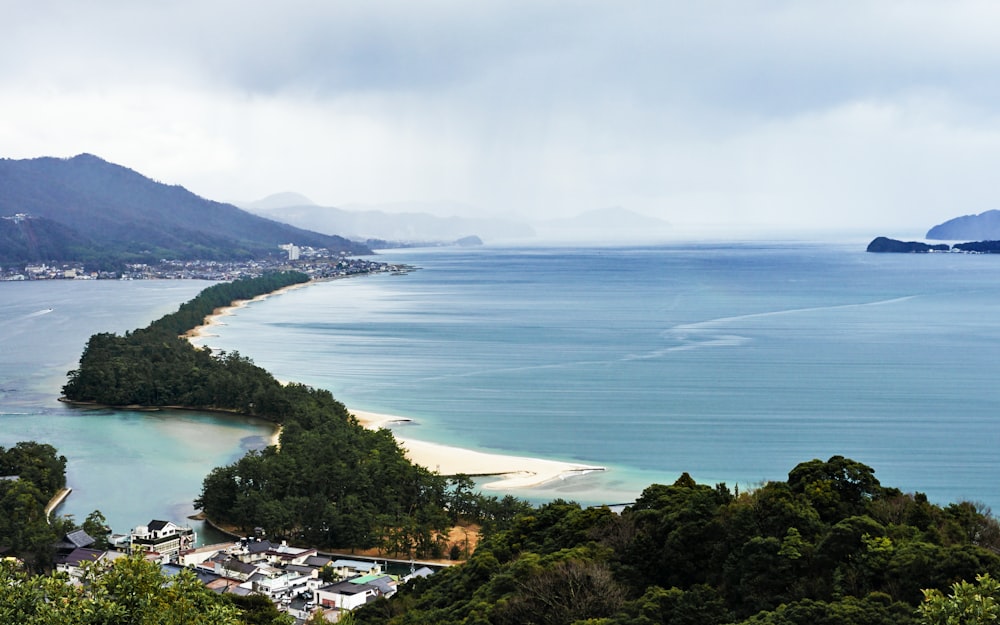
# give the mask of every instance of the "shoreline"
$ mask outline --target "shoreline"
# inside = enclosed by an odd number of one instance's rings
[[[208,329],[217,325],[224,325],[221,318],[235,314],[236,310],[246,307],[251,303],[262,301],[274,295],[278,295],[313,284],[316,280],[309,281],[290,285],[255,297],[247,300],[236,300],[226,306],[216,308],[204,318],[201,324],[185,332],[182,336],[193,344],[195,339],[207,338],[216,336],[208,333]]]
[[[446,476],[464,474],[473,477],[498,478],[479,486],[483,490],[506,490],[537,487],[552,482],[597,471],[605,471],[607,467],[528,457],[469,449],[400,436],[393,431],[394,437],[411,462]],[[248,300],[236,300],[230,305],[217,308],[203,320],[202,324],[186,332],[183,336],[197,347],[207,346],[194,343],[199,339],[207,339],[217,335],[210,334],[210,327],[224,324],[221,319],[254,302],[317,283],[315,280],[292,285]],[[361,425],[369,429],[387,428],[393,423],[414,422],[409,417],[348,409]],[[280,447],[281,426],[275,423],[275,429],[267,444]]]
[[[606,467],[600,466],[482,451],[399,436],[393,433],[400,446],[404,449],[406,457],[413,463],[446,476],[464,474],[473,477],[483,477],[500,478],[481,485],[482,490],[503,490],[538,487],[548,483],[598,471],[606,471]],[[348,409],[364,427],[371,429],[385,428],[394,423],[406,423],[414,421],[406,417]]]
[[[61,505],[72,492],[72,487],[66,486],[57,491],[44,508],[44,512],[47,522],[51,525],[51,516],[55,509]]]

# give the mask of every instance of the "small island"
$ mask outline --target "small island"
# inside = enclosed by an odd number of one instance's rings
[[[883,236],[879,236],[869,243],[866,251],[874,253],[913,253],[946,252],[951,251],[951,247],[946,244],[931,244],[915,241],[902,241],[889,238]]]
[[[957,243],[953,245],[943,244],[930,244],[918,241],[903,241],[880,236],[870,242],[865,251],[875,253],[921,253],[946,252],[991,254],[1000,253],[1000,241],[978,241]]]

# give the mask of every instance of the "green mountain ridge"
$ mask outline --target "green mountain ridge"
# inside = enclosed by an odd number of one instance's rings
[[[253,258],[280,253],[276,246],[285,243],[329,249],[333,253],[370,254],[370,248],[338,236],[321,234],[253,215],[234,206],[202,198],[180,186],[156,182],[128,168],[108,162],[88,153],[66,159],[47,157],[20,160],[0,159],[0,216],[27,215],[29,219],[6,219],[0,230],[0,257],[5,262],[65,261],[107,259],[146,261],[164,258],[187,259],[230,259]]]

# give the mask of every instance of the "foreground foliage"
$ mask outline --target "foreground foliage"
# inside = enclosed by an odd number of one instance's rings
[[[12,562],[0,562],[0,622],[24,625],[76,625],[95,624],[164,625],[239,625],[252,623],[272,625],[289,625],[294,621],[286,615],[279,615],[269,600],[264,599],[265,605],[249,600],[235,600],[207,589],[194,574],[186,570],[173,577],[167,577],[158,565],[147,561],[140,555],[119,559],[110,564],[90,564],[79,586],[73,585],[65,574],[30,576]]]
[[[519,517],[510,528],[483,542],[469,561],[408,586],[395,597],[363,608],[356,615],[361,624],[568,624],[589,625],[662,624],[709,625],[903,625],[919,623],[923,589],[946,589],[953,583],[1000,572],[1000,528],[989,512],[969,502],[936,507],[920,494],[910,495],[881,486],[870,467],[844,457],[801,463],[790,472],[787,481],[769,483],[752,492],[737,493],[724,486],[698,485],[685,474],[674,485],[650,485],[636,502],[619,515],[606,508],[585,508],[559,500]],[[975,623],[992,621],[934,620],[925,610],[925,623]]]
[[[948,596],[938,589],[924,590],[925,600],[920,607],[921,616],[928,625],[974,625],[992,623],[1000,623],[1000,583],[988,574],[977,575],[975,584],[965,581],[957,582],[951,586],[951,592]]]

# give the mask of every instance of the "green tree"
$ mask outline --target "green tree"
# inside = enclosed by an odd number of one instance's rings
[[[1000,623],[1000,583],[987,574],[976,576],[976,584],[965,581],[957,582],[951,586],[951,593],[947,595],[936,589],[924,590],[924,601],[918,609],[922,622],[926,625],[987,625]]]
[[[93,547],[95,549],[103,550],[108,548],[108,528],[106,519],[100,510],[95,510],[87,516],[82,525],[82,529],[95,540]]]

